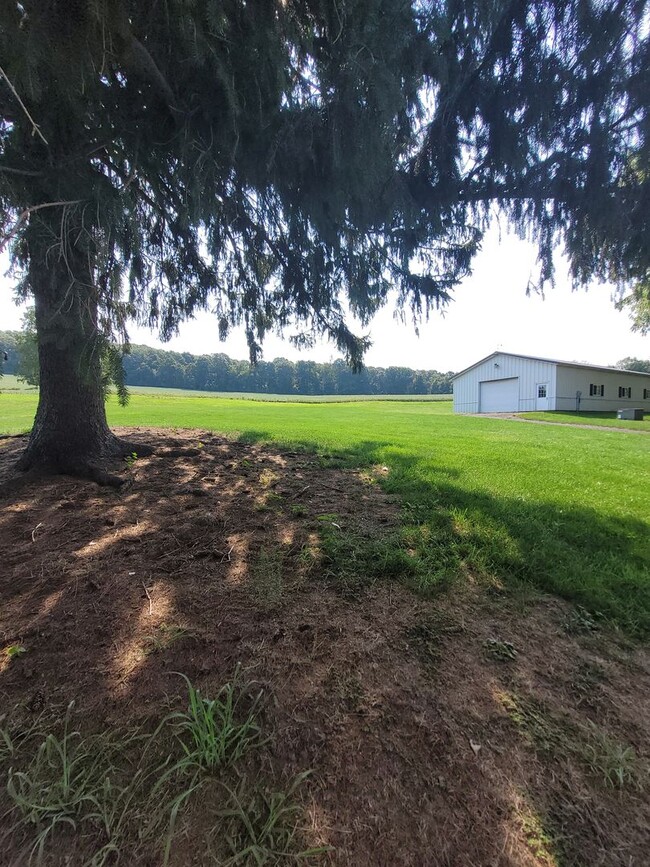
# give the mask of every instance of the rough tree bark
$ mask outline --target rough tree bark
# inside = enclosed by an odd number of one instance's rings
[[[18,465],[21,470],[36,468],[91,479],[101,484],[120,486],[124,479],[106,471],[116,458],[130,453],[134,447],[113,435],[107,423],[101,377],[101,356],[102,338],[98,328],[98,302],[87,251],[74,242],[62,242],[53,231],[61,232],[61,224],[47,227],[47,221],[39,221],[38,230],[28,232],[29,254],[29,282],[34,295],[40,372],[39,402],[30,439]]]

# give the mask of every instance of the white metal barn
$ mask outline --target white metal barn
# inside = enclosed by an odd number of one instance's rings
[[[650,374],[571,362],[518,355],[497,351],[455,375],[453,382],[454,413],[490,413],[553,410],[576,411],[614,411],[625,408],[640,408],[650,413]]]

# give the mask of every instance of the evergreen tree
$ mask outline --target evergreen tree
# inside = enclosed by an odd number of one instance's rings
[[[23,294],[35,297],[41,384],[38,413],[22,465],[43,464],[110,482],[100,468],[125,448],[108,430],[103,403],[101,361],[110,340],[126,342],[129,319],[147,322],[169,337],[184,317],[209,304],[215,309],[221,335],[243,323],[254,362],[267,332],[293,326],[296,345],[307,346],[315,333],[330,337],[353,367],[359,367],[368,341],[351,333],[343,318],[343,298],[365,325],[393,288],[416,317],[447,301],[454,286],[468,272],[491,212],[498,208],[540,243],[541,281],[552,279],[552,249],[563,239],[576,281],[601,276],[648,285],[648,100],[650,71],[647,0],[166,0],[0,0],[0,212]]]

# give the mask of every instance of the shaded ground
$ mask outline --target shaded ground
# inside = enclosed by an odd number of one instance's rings
[[[74,698],[78,723],[93,729],[159,720],[162,710],[185,704],[181,671],[208,695],[217,691],[240,662],[249,680],[264,690],[265,724],[272,737],[259,761],[290,777],[309,767],[314,773],[301,796],[307,841],[334,847],[314,863],[362,867],[446,865],[641,865],[647,863],[650,809],[644,784],[650,717],[650,666],[647,651],[601,629],[589,618],[554,599],[480,586],[468,575],[438,598],[421,599],[393,579],[343,592],[336,573],[348,564],[327,561],[320,549],[320,530],[373,540],[386,535],[397,522],[399,505],[383,495],[372,474],[322,468],[314,456],[231,442],[208,433],[160,431],[157,456],[131,462],[129,486],[120,493],[68,479],[28,480],[0,490],[0,649],[19,645],[27,651],[16,659],[0,653],[0,711],[18,706],[22,714],[58,715]],[[189,846],[174,853],[178,865],[203,863],[201,840],[187,829]],[[21,439],[0,443],[0,481],[9,479]],[[0,864],[18,864],[18,849],[0,845]],[[152,442],[152,432],[128,431],[129,438]]]

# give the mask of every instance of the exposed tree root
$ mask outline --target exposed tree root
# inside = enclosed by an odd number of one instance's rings
[[[134,454],[140,457],[153,455],[155,450],[150,446],[140,443],[135,443],[112,436],[95,453],[86,455],[48,454],[41,448],[33,448],[30,443],[17,463],[16,468],[23,473],[32,470],[37,470],[45,474],[68,475],[76,478],[90,480],[101,486],[119,488],[129,481],[128,477],[109,472],[108,467],[118,459]]]
[[[151,446],[141,443],[136,443],[126,440],[120,438],[116,438],[118,449],[118,456],[125,457],[134,453],[138,455],[138,457],[147,457],[155,454],[155,449]]]

